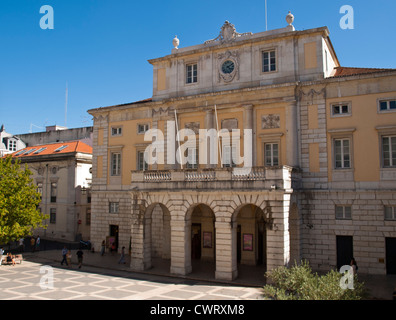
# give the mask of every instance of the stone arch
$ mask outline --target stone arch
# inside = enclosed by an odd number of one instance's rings
[[[216,237],[215,224],[216,218],[212,207],[205,203],[193,203],[188,209],[185,216],[186,236],[186,259],[189,260],[188,264],[192,266],[192,272],[194,272],[194,267],[195,267],[202,262],[213,262],[213,267],[216,257]]]

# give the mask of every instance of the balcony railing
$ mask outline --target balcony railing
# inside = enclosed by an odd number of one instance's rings
[[[293,168],[288,166],[279,166],[277,167],[264,167],[242,168],[210,168],[194,170],[188,169],[151,170],[147,171],[132,171],[131,181],[132,185],[142,189],[173,188],[195,188],[193,183],[199,183],[198,187],[216,187],[235,188],[244,187],[279,189],[287,189],[291,187],[292,179],[292,174]],[[177,183],[173,185],[169,185],[169,183]]]

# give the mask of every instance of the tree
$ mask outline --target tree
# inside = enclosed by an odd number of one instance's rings
[[[31,177],[32,172],[28,169],[27,164],[22,170],[19,159],[13,160],[10,155],[0,160],[0,243],[6,243],[20,239],[32,234],[33,229],[40,227],[46,228],[42,221],[49,218],[40,212],[37,208],[41,200],[41,195],[38,193]]]
[[[269,278],[273,284],[264,286],[263,291],[264,297],[277,300],[359,300],[364,298],[367,293],[363,283],[359,282],[355,275],[353,283],[353,289],[343,289],[340,284],[341,279],[343,275],[335,270],[332,270],[326,274],[320,275],[313,273],[307,261],[303,261],[300,265],[295,264],[292,268],[283,267],[279,267],[265,274]]]

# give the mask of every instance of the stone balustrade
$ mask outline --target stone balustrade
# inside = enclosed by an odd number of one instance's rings
[[[219,187],[228,189],[243,188],[267,188],[272,190],[277,189],[291,189],[292,175],[293,168],[288,166],[278,166],[275,167],[229,168],[212,168],[192,170],[192,169],[149,170],[147,171],[132,171],[131,182],[132,186],[137,188],[146,190],[150,189],[175,188],[179,189],[186,188],[194,188],[198,187],[202,188]]]

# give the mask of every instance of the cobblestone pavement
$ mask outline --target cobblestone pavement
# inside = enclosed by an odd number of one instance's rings
[[[126,275],[121,271],[113,270],[110,275],[107,270],[91,267],[85,267],[81,269],[61,267],[59,263],[51,262],[47,264],[25,261],[21,265],[9,266],[0,266],[0,285],[2,289],[0,295],[0,300],[121,300],[255,300],[260,299],[260,288],[245,287],[216,284],[190,280],[139,274],[133,275]],[[51,288],[48,278],[53,273],[53,288]]]

